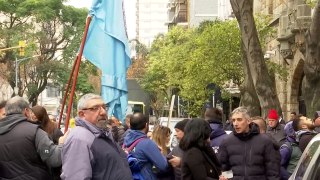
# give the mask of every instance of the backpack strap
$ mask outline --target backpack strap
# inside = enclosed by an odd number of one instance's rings
[[[136,139],[131,145],[131,147],[130,145],[127,149],[126,147],[127,152],[131,152],[136,145],[142,140],[146,138],[144,137],[143,137]],[[124,148],[124,145],[123,146]]]

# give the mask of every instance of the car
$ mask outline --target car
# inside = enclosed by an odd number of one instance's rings
[[[320,134],[318,134],[310,141],[303,153],[293,173],[290,177],[289,180],[319,180],[320,178]]]

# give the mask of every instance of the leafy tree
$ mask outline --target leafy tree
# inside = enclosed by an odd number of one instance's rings
[[[233,11],[236,17],[240,27],[242,46],[242,50],[244,54],[244,67],[246,72],[248,76],[248,86],[245,90],[250,90],[250,96],[246,97],[249,99],[254,99],[254,97],[258,97],[263,117],[266,117],[268,110],[272,108],[277,109],[280,113],[281,111],[280,103],[275,90],[275,85],[272,81],[272,79],[268,72],[267,66],[264,60],[263,53],[258,36],[258,34],[253,15],[253,0],[230,0]],[[246,101],[250,103],[250,100]]]
[[[319,37],[320,31],[320,0],[318,0],[315,5],[314,14],[313,12],[312,22],[309,28],[306,33],[306,50],[304,70],[305,76],[303,83],[304,98],[306,103],[307,111],[308,116],[312,116],[314,112],[320,109],[320,35]]]
[[[223,22],[217,21],[215,22],[204,22],[199,28],[191,29],[186,29],[179,27],[172,28],[166,35],[157,37],[152,46],[147,67],[146,74],[143,79],[145,86],[155,92],[166,92],[169,87],[179,89],[179,95],[185,100],[189,101],[189,106],[188,113],[193,116],[200,116],[203,106],[212,92],[206,88],[209,84],[214,83],[222,87],[231,79],[238,84],[242,83],[243,72],[241,68],[239,41],[238,29],[235,21],[229,21]],[[167,97],[167,93],[163,93],[163,96]]]
[[[162,67],[162,63],[161,59],[158,60],[160,61],[153,60],[149,60],[146,66],[145,72],[144,73],[140,79],[139,77],[139,83],[144,90],[149,94],[150,100],[150,105],[154,112],[155,112],[155,115],[158,119],[158,117],[162,116],[163,108],[166,103],[166,99],[168,99],[168,93],[167,95],[168,85],[167,78],[165,70]],[[155,40],[149,53],[149,59],[156,59],[161,58],[159,56],[159,52],[164,42],[163,36],[159,35]]]
[[[19,40],[26,40],[28,45],[26,52],[26,57],[36,54],[40,56],[29,61],[22,62],[19,68],[20,72],[18,87],[19,87],[19,95],[26,93],[30,102],[34,105],[37,101],[39,94],[43,91],[52,75],[56,73],[64,62],[62,52],[67,49],[71,52],[77,51],[79,38],[83,33],[83,29],[87,13],[87,9],[79,9],[63,5],[63,0],[42,0],[32,1],[28,0],[14,1],[10,1],[0,0],[0,11],[1,15],[0,26],[0,48],[16,46]],[[14,74],[14,59],[19,57],[15,51],[7,51],[1,56],[0,63],[5,64],[6,68],[9,73],[3,75],[13,89],[15,87]]]

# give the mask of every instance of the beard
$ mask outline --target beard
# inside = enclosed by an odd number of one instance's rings
[[[314,130],[315,129],[315,125],[313,123],[311,124],[307,124],[307,128],[310,130]]]

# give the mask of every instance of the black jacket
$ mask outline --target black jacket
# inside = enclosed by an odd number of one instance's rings
[[[183,155],[181,167],[181,175],[183,180],[202,180],[215,179],[219,179],[219,175],[221,174],[221,168],[219,163],[212,148],[208,145],[208,147],[204,149],[200,149],[196,147],[193,147],[185,151]]]
[[[174,156],[176,156],[182,159],[183,153],[183,151],[179,146],[178,144],[177,146],[173,148],[173,150],[169,153],[169,157],[173,155]],[[177,167],[175,167],[174,170],[174,174],[175,180],[181,180],[181,166]]]
[[[250,130],[248,133],[244,133],[238,134],[234,132],[225,138],[220,146],[220,162],[222,167],[222,171],[233,170],[233,180],[278,180],[280,172],[280,165],[279,152],[275,148],[270,138],[260,133],[256,124],[252,123],[250,126]]]
[[[46,133],[36,125],[29,122],[27,120],[22,114],[13,114],[3,118],[0,122],[0,179],[28,179],[32,180],[45,179],[52,179],[50,178],[46,164],[53,167],[61,166],[61,146],[54,145],[52,141],[50,141]]]

